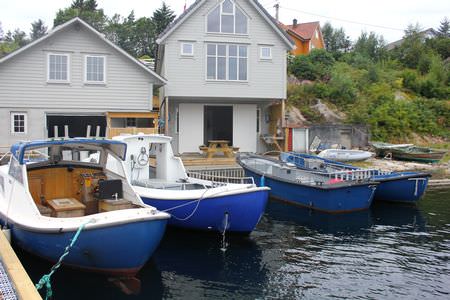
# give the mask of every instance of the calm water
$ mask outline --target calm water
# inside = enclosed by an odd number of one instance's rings
[[[390,204],[376,205],[369,211],[348,215],[330,216],[277,202],[271,201],[264,217],[256,230],[248,237],[227,237],[228,246],[225,252],[221,251],[221,239],[219,235],[170,230],[152,259],[139,274],[142,284],[141,294],[137,296],[126,296],[103,277],[65,269],[58,270],[53,279],[55,299],[234,299],[269,299],[276,298],[293,299],[297,298],[308,299],[354,298],[373,299],[450,299],[450,190],[437,190],[428,192],[416,207]],[[24,253],[19,253],[25,267],[35,282],[51,268],[49,264]]]

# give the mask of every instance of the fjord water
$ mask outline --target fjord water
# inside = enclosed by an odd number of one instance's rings
[[[139,274],[142,285],[141,293],[136,296],[127,296],[101,276],[65,269],[58,270],[52,279],[54,299],[265,299],[269,298],[298,299],[329,299],[333,298],[360,299],[450,299],[450,190],[429,190],[416,207],[388,203],[375,205],[368,211],[345,215],[326,215],[271,200],[266,213],[255,231],[249,237],[227,236],[226,252],[221,250],[221,235],[175,230],[169,230],[153,258]],[[35,283],[52,265],[19,251],[20,258]]]

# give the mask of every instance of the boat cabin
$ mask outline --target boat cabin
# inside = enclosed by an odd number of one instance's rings
[[[126,179],[126,174],[122,162],[126,152],[126,144],[117,141],[78,138],[76,139],[37,141],[14,144],[11,149],[12,155],[8,173],[29,192],[41,215],[56,217],[79,217],[107,211],[141,207],[140,202]]]

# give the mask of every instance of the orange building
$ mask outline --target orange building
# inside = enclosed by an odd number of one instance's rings
[[[298,24],[295,18],[292,25],[286,25],[282,24],[282,26],[296,44],[296,49],[292,50],[291,52],[293,55],[308,54],[311,50],[316,48],[319,49],[325,48],[325,46],[319,22],[299,23]]]

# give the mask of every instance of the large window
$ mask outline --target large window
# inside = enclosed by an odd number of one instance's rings
[[[105,57],[103,56],[99,56],[87,55],[85,61],[85,81],[88,83],[105,83]]]
[[[248,34],[248,21],[246,16],[234,2],[230,0],[225,0],[207,15],[207,32],[216,33],[243,34]]]
[[[11,114],[11,133],[18,134],[26,134],[27,132],[27,115],[26,113],[18,112],[14,112],[12,113]]]
[[[48,75],[47,80],[53,82],[69,82],[69,54],[64,54],[48,53]]]
[[[211,44],[207,44],[207,80],[217,80],[240,81],[247,81],[248,47],[244,45]]]

